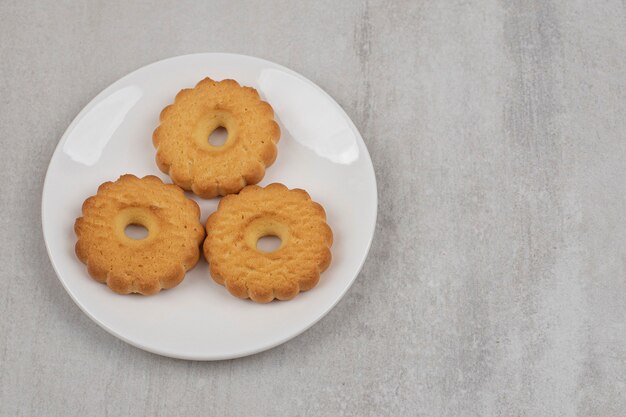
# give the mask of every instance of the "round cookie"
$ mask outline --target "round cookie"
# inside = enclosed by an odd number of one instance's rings
[[[312,201],[306,191],[299,189],[290,190],[282,184],[272,184],[264,188],[253,186],[245,187],[239,194],[226,196],[220,202],[217,210],[207,220],[207,237],[203,246],[205,257],[209,261],[211,275],[216,282],[225,286],[232,295],[241,298],[251,298],[254,302],[267,303],[274,299],[287,300],[296,296],[299,292],[311,289],[318,283],[321,272],[327,269],[331,261],[332,232],[326,221],[325,212],[321,205]],[[274,252],[262,252],[256,248],[257,240],[264,236],[278,236],[281,240],[281,246]]]
[[[184,89],[177,94],[174,103],[164,108],[160,115],[160,124],[153,134],[153,144],[157,150],[156,161],[159,168],[171,177],[173,182],[184,189],[192,191],[200,197],[207,198],[236,193],[249,184],[256,184],[264,177],[265,169],[273,163],[277,154],[277,144],[280,137],[280,128],[274,120],[272,107],[260,99],[258,92],[253,88],[240,86],[236,81],[228,79],[218,82],[206,77],[192,89]],[[221,146],[212,146],[208,140],[210,134],[220,126],[227,130],[227,141]]]
[[[175,287],[183,280],[185,273],[195,265],[199,258],[199,247],[206,233],[200,222],[200,210],[197,203],[187,198],[178,186],[164,184],[157,176],[147,176],[140,179],[133,175],[122,175],[116,182],[106,182],[99,187],[96,195],[85,200],[82,207],[82,216],[75,221],[74,229],[78,239],[75,249],[78,258],[87,265],[88,272],[96,280],[106,284],[114,291],[121,294],[136,293],[147,295],[156,293],[163,289]],[[125,235],[125,228],[129,225],[138,225],[147,228],[148,234],[144,239],[136,240]]]

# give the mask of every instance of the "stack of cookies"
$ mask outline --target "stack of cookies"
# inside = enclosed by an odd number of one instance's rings
[[[201,249],[210,266],[210,276],[236,297],[266,304],[274,299],[287,300],[316,286],[322,273],[330,264],[333,235],[321,205],[312,201],[307,192],[275,183],[263,188],[256,185],[264,177],[265,171],[276,159],[280,130],[270,105],[261,100],[255,88],[241,86],[234,80],[215,81],[206,77],[193,88],[180,90],[172,104],[164,108],[160,115],[160,123],[152,136],[158,168],[168,175],[174,184],[166,184],[156,176],[137,177],[131,174],[122,175],[118,180],[100,185],[95,196],[89,197],[82,206],[82,216],[76,220],[74,229],[78,239],[75,248],[78,257],[86,266],[90,276],[120,294],[138,293],[148,295],[177,286],[199,261]],[[223,196],[216,211],[209,216],[205,228],[200,222],[200,208],[196,202],[186,197],[184,189],[204,198]],[[266,236],[276,236],[282,242],[276,251],[266,252],[257,249],[258,240]],[[147,228],[147,237],[134,240],[125,233],[129,224]],[[218,146],[208,142],[210,134],[221,127],[228,133],[225,143]]]

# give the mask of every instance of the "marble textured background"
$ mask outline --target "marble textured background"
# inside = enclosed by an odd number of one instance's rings
[[[473,1],[255,2],[47,2],[0,0],[0,8],[0,396],[0,416],[96,415],[347,416],[623,416],[626,405],[626,9],[624,1]],[[356,284],[330,314],[306,333],[275,349],[244,359],[211,363],[177,361],[147,353],[119,341],[90,321],[69,298],[54,274],[45,252],[40,225],[40,196],[47,164],[62,133],[81,108],[107,85],[136,68],[169,56],[206,51],[236,52],[266,58],[296,70],[328,91],[356,122],[370,150],[379,183],[379,219],[371,254]]]

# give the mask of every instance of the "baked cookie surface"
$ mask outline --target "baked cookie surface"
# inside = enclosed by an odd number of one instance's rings
[[[76,255],[87,267],[89,274],[96,280],[106,284],[114,291],[121,294],[136,293],[147,295],[156,293],[163,289],[175,287],[183,280],[185,273],[195,265],[199,258],[199,248],[205,233],[200,220],[200,210],[197,203],[187,198],[179,187],[163,183],[157,176],[148,176],[141,178],[128,174],[120,177],[117,181],[104,183],[99,187],[96,195],[85,200],[82,207],[82,216],[75,221],[74,229],[78,239],[75,248]],[[137,225],[145,227],[149,233],[144,239],[136,240],[125,235],[127,225]]]
[[[237,195],[228,195],[221,200],[217,210],[207,220],[207,236],[203,248],[213,279],[227,288],[230,293],[239,298],[251,298],[254,302],[265,303],[274,299],[287,300],[296,296],[299,292],[311,289],[319,282],[321,272],[327,269],[331,261],[332,232],[326,221],[326,214],[321,205],[312,201],[307,192],[300,189],[290,190],[282,184],[272,184],[264,188],[255,185],[246,187]],[[264,236],[278,236],[281,240],[280,248],[272,252],[264,252],[257,249],[257,241]]]
[[[174,103],[164,108],[160,115],[160,124],[153,134],[153,144],[157,150],[156,161],[160,170],[169,175],[174,183],[204,198],[208,198],[235,193],[248,184],[255,184],[263,178],[266,168],[274,162],[277,154],[277,144],[280,138],[280,128],[274,120],[272,107],[260,99],[258,92],[253,88],[240,86],[236,81],[228,79],[219,82],[206,77],[191,89],[183,89],[177,94]],[[227,130],[227,141],[221,146],[212,146],[208,139],[211,133],[220,126]]]

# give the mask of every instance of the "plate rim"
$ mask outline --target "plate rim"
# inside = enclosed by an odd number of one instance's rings
[[[321,87],[304,76],[280,64],[258,57],[243,54],[219,52],[202,52],[179,55],[166,58],[144,65],[118,78],[102,90],[87,103],[83,107],[72,120],[61,136],[50,157],[44,179],[41,195],[41,221],[43,238],[49,260],[58,279],[69,296],[82,312],[106,332],[132,346],[151,353],[175,359],[201,361],[217,361],[235,359],[252,355],[274,348],[304,333],[326,316],[343,298],[359,276],[368,257],[375,235],[378,216],[378,189],[375,169],[369,151],[362,136],[352,120],[340,104]],[[52,161],[69,134],[85,112],[90,111],[96,102],[126,78],[141,70],[167,62],[196,56],[213,57],[232,57],[255,60],[270,65],[288,73],[307,83],[326,96],[347,121],[365,148],[366,162],[371,170],[374,188],[374,214],[369,241],[354,276],[338,295],[332,304],[307,325],[290,334],[275,341],[253,348],[229,354],[219,355],[186,355],[146,345],[140,342],[129,339],[103,323],[88,311],[62,278],[56,263],[52,255],[46,232],[45,210],[46,206],[45,199],[50,182],[49,177]]]

